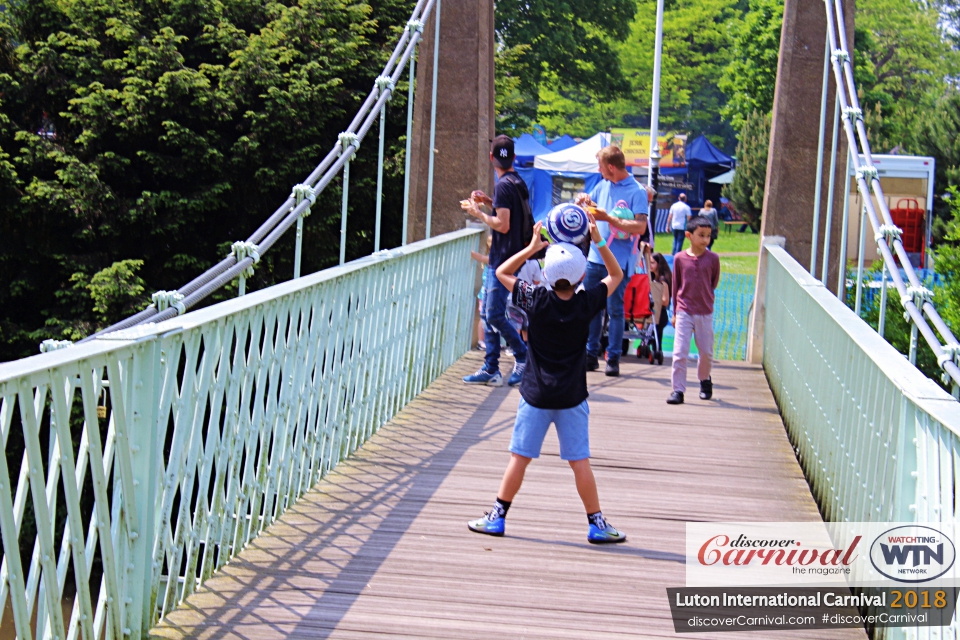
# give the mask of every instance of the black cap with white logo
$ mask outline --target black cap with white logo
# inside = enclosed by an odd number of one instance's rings
[[[492,144],[492,151],[493,161],[500,169],[508,169],[512,167],[515,156],[514,143],[513,139],[506,135],[499,135],[494,140]]]

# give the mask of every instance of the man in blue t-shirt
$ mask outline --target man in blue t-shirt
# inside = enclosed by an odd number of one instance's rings
[[[617,289],[607,300],[608,332],[607,361],[605,371],[606,376],[618,376],[624,328],[624,298],[627,282],[632,274],[637,246],[637,237],[646,232],[649,207],[647,193],[627,170],[623,153],[618,146],[606,146],[597,155],[600,172],[604,179],[590,192],[589,196],[598,209],[594,214],[601,237],[601,244],[609,243],[611,251],[625,274]],[[589,371],[597,370],[599,366],[600,341],[602,329],[602,317],[599,312],[591,323],[586,349],[586,366]],[[608,275],[596,243],[591,243],[584,285],[589,289]],[[633,212],[633,219],[616,217],[608,214],[619,205]]]

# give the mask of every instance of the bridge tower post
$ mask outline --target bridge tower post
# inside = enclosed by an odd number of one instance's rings
[[[494,77],[494,0],[443,0],[441,15],[440,49],[437,88],[435,167],[430,237],[464,227],[465,217],[458,202],[477,188],[492,194],[493,173],[489,159],[490,144],[495,134]],[[434,11],[426,25],[418,54],[411,153],[409,206],[411,222],[407,242],[425,238],[426,206],[428,183],[431,96],[433,75],[435,15]]]
[[[822,2],[807,0],[785,0],[776,86],[775,91],[761,229],[761,243],[779,244],[801,264],[809,265],[812,245],[814,200],[816,188],[817,158],[826,33],[826,13]],[[828,115],[821,201],[821,223],[817,241],[820,257],[829,248],[829,265],[828,274],[817,273],[818,277],[826,276],[825,284],[835,293],[838,280],[843,198],[844,172],[846,168],[847,142],[841,129],[839,139],[829,247],[823,247],[828,193],[830,144],[835,96],[835,84],[831,70],[828,92]],[[765,282],[765,262],[762,249],[748,339],[748,360],[758,364],[762,359]],[[844,16],[848,42],[853,43],[855,0],[843,0]]]

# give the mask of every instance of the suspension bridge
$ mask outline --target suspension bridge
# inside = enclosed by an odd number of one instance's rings
[[[960,348],[910,263],[886,205],[860,115],[849,52],[852,2],[786,3],[779,84],[813,55],[801,40],[813,29],[823,71],[820,142],[813,154],[818,195],[827,160],[827,208],[809,207],[803,241],[778,227],[778,200],[767,203],[746,362],[722,362],[716,370],[716,400],[664,411],[668,370],[625,360],[622,377],[589,379],[596,472],[606,511],[629,540],[615,549],[588,547],[573,487],[553,444],[532,468],[503,539],[480,538],[463,526],[491,498],[505,454],[518,394],[510,389],[464,388],[457,377],[476,368],[479,357],[470,351],[476,283],[470,257],[481,232],[469,228],[432,235],[440,80],[442,19],[440,0],[420,0],[364,105],[330,152],[265,222],[217,265],[176,290],[156,292],[149,308],[76,344],[46,342],[40,355],[0,366],[0,527],[4,553],[0,571],[0,629],[22,638],[463,637],[482,629],[511,637],[661,637],[674,635],[663,586],[683,585],[685,521],[956,521],[956,471],[960,454]],[[342,174],[341,242],[346,236],[350,161],[379,119],[382,132],[387,102],[404,70],[414,79],[417,46],[432,39],[418,78],[416,118],[411,81],[404,244],[347,263],[314,274],[299,273],[303,219],[328,184]],[[832,205],[837,158],[850,163],[883,264],[880,313],[906,313],[913,339],[906,359],[844,304],[847,260],[832,247],[846,247],[848,212]],[[296,233],[294,280],[247,293],[244,279],[284,233]],[[888,628],[875,633],[882,638],[957,638],[956,621],[948,627]],[[921,339],[936,356],[947,392],[913,366]],[[790,143],[788,87],[774,113],[773,145]],[[780,172],[773,160],[766,194],[774,199],[799,176]],[[238,298],[195,309],[210,293],[237,280]],[[790,637],[864,638],[863,629],[793,632]],[[825,144],[829,97],[835,101],[832,147]],[[860,300],[865,280],[862,260],[853,283]],[[472,52],[490,54],[492,39]],[[420,228],[424,239],[406,242]]]

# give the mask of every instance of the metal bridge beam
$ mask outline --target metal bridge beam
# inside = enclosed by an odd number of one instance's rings
[[[443,0],[440,16],[440,63],[437,72],[437,92],[433,198],[430,236],[463,228],[465,218],[458,202],[476,188],[492,193],[493,175],[489,159],[490,144],[495,134],[494,77],[494,13],[492,0]],[[417,61],[413,132],[412,137],[409,202],[411,219],[408,242],[425,238],[429,170],[430,124],[434,55],[434,37],[435,21],[432,16],[427,22]]]

